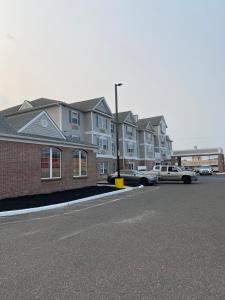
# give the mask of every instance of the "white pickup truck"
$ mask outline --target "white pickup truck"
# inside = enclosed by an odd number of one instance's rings
[[[180,168],[176,166],[166,165],[156,165],[150,173],[158,176],[158,180],[161,181],[183,181],[184,184],[189,184],[193,182],[198,180],[197,174],[193,171],[184,171]]]

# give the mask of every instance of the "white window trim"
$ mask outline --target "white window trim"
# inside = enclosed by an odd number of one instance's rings
[[[76,111],[71,111],[71,123],[75,125],[79,126],[79,115],[80,113]],[[73,114],[77,116],[77,117],[74,118],[76,121],[76,123],[74,122],[73,121]]]
[[[100,175],[104,175],[108,174],[108,169],[109,165],[108,162],[100,162],[99,165],[99,173]],[[101,165],[103,165],[103,171],[102,173],[101,171]],[[105,168],[105,164],[107,167],[108,168]],[[106,169],[106,172],[103,172],[105,171]]]
[[[87,157],[87,152],[86,152],[83,150],[77,150],[75,151],[79,151],[79,175],[73,175],[73,178],[87,177],[88,175],[87,176],[88,172],[88,168]],[[81,153],[82,151],[85,152],[86,156],[86,175],[81,175]]]
[[[52,177],[52,153],[53,147],[47,147],[45,148],[50,148],[50,177],[41,177],[41,180],[48,180],[61,179],[62,177],[62,161],[61,156],[62,158],[61,152],[62,151],[58,149],[60,153],[60,176],[58,177]]]

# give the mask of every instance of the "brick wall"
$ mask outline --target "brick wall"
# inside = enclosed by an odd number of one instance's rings
[[[16,142],[12,142],[0,141],[0,199],[17,196],[45,193],[70,189],[79,188],[85,186],[96,185],[97,182],[96,177],[96,154],[92,151],[88,149],[88,176],[81,178],[73,178],[73,173],[72,154],[73,148],[56,147],[62,151],[62,178],[56,180],[52,179],[46,180],[41,180],[40,149],[45,145],[39,145]]]

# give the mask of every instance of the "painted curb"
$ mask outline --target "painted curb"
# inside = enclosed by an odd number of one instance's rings
[[[74,200],[67,202],[45,206],[32,208],[17,210],[8,211],[0,212],[0,217],[13,216],[15,215],[26,214],[30,213],[43,211],[48,210],[55,209],[71,205],[88,201],[98,199],[102,197],[105,197],[114,195],[122,193],[127,192],[138,189],[143,188],[143,185],[141,185],[137,187],[129,187],[121,190],[105,193],[76,200]]]

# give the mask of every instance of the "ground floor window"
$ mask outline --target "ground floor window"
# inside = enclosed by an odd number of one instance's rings
[[[87,176],[87,153],[83,150],[77,150],[73,152],[73,176],[76,177]]]
[[[41,150],[41,178],[44,179],[61,178],[61,152],[59,149],[51,147],[43,147]]]
[[[108,162],[102,162],[98,164],[98,166],[99,168],[98,167],[99,174],[107,174],[108,172]]]
[[[132,162],[128,162],[128,168],[129,170],[133,170],[134,168],[134,163]]]

